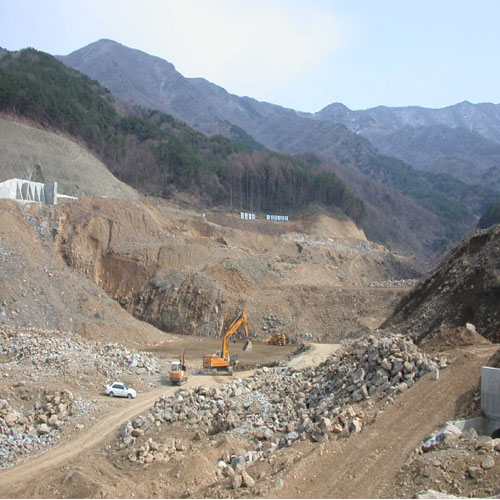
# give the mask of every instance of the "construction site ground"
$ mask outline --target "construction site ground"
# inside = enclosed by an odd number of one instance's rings
[[[183,349],[185,352],[185,360],[189,371],[196,373],[202,369],[202,359],[205,354],[211,354],[222,350],[221,339],[179,336],[172,335],[172,340],[160,342],[146,349],[158,358],[173,361],[179,358],[179,354]],[[284,346],[269,345],[262,341],[252,340],[250,349],[243,351],[245,343],[243,339],[228,341],[231,359],[239,358],[239,362],[236,367],[236,375],[240,371],[261,366],[276,366],[297,350],[302,348],[303,344],[291,344]]]
[[[152,390],[140,392],[135,399],[109,398],[101,390],[92,395],[87,391],[86,396],[93,396],[101,408],[98,417],[94,415],[78,422],[86,428],[81,430],[72,426],[65,429],[61,436],[58,446],[35,458],[29,459],[10,469],[0,471],[0,498],[55,497],[98,497],[109,496],[106,484],[108,480],[103,477],[99,478],[99,470],[105,477],[110,470],[105,471],[110,464],[112,472],[117,469],[107,461],[106,451],[116,438],[116,433],[122,423],[149,409],[159,396],[174,393],[179,387],[169,384],[168,371],[158,375],[156,387]],[[232,377],[224,373],[217,375],[199,373],[202,364],[193,356],[207,352],[198,346],[197,350],[187,350],[188,382],[182,387],[211,386],[224,384]],[[311,345],[307,350],[291,361],[302,367],[321,362],[330,354],[337,349],[337,344]],[[126,479],[126,474],[121,480],[112,482],[117,486],[122,483],[124,487],[114,492],[112,496],[131,497],[163,497],[159,492],[142,490],[145,485],[135,488],[136,479]],[[272,364],[285,359],[297,346],[270,346],[256,343],[254,357],[258,352]],[[173,352],[177,353],[190,345],[195,347],[199,344],[181,339],[169,342]],[[23,372],[12,373],[7,384],[3,384],[2,393],[6,393],[9,387],[16,386],[15,382],[23,378]],[[172,438],[186,438],[186,431],[182,428],[172,429]],[[234,378],[250,376],[254,371],[235,371]],[[70,473],[72,478],[76,471],[75,478],[70,481],[66,490],[64,478]],[[160,347],[160,351],[167,356],[168,349]],[[190,473],[196,472],[203,476],[203,470],[191,470]],[[55,385],[48,390],[57,390],[62,388]],[[77,485],[73,484],[79,477],[81,482]],[[211,344],[214,348],[216,343],[213,341],[203,345]],[[100,378],[96,373],[95,380]]]
[[[434,489],[477,497],[499,494],[499,460],[478,479],[467,474],[467,465],[478,464],[482,451],[472,446],[462,466],[452,466],[437,456],[415,454],[414,450],[449,420],[466,415],[478,391],[480,369],[498,348],[478,336],[457,345],[454,334],[429,344],[428,349],[452,360],[435,381],[429,372],[408,389],[386,400],[370,399],[362,431],[347,438],[320,443],[305,438],[279,450],[268,460],[254,463],[248,470],[256,482],[255,487],[231,489],[217,466],[223,454],[237,455],[255,445],[246,437],[227,433],[196,432],[179,422],[153,430],[153,437],[176,440],[176,452],[165,463],[133,463],[119,441],[121,424],[149,410],[159,396],[174,394],[177,388],[168,385],[168,366],[185,348],[189,381],[184,387],[218,386],[250,375],[256,367],[286,365],[300,369],[318,365],[330,354],[356,338],[382,335],[378,328],[396,303],[412,285],[411,258],[396,256],[389,250],[368,241],[352,222],[327,218],[270,225],[262,221],[242,221],[235,214],[198,213],[151,202],[84,198],[52,207],[0,201],[0,335],[0,394],[2,418],[32,408],[34,403],[66,389],[79,401],[79,413],[68,419],[49,447],[19,454],[18,460],[0,464],[0,497],[7,498],[164,498],[204,497],[327,498],[414,497],[421,490]],[[228,344],[232,356],[240,355],[241,369],[232,376],[200,374],[202,356],[220,350],[223,327],[241,309],[249,313],[254,350],[242,352],[243,339]],[[105,397],[104,384],[119,379],[139,390],[135,400]],[[298,345],[270,346],[261,341],[275,331],[297,335]],[[301,343],[312,345],[310,349],[298,351]]]
[[[480,344],[446,351],[452,362],[442,373],[438,381],[427,375],[412,388],[381,408],[374,406],[371,421],[361,433],[344,440],[320,444],[303,441],[283,450],[275,462],[254,466],[252,475],[263,483],[260,496],[268,498],[337,498],[414,497],[425,485],[403,483],[400,476],[412,452],[432,433],[458,413],[468,394],[477,389],[481,365],[496,351],[496,346]],[[242,489],[235,491],[216,486],[212,474],[223,451],[244,448],[245,444],[240,439],[227,435],[202,435],[200,441],[180,424],[168,428],[169,437],[183,442],[183,451],[166,465],[131,465],[116,445],[116,437],[122,423],[147,410],[158,396],[175,392],[177,388],[160,383],[154,389],[140,393],[135,400],[109,398],[101,393],[95,396],[102,408],[98,417],[81,430],[69,428],[63,432],[58,446],[35,458],[28,459],[16,466],[0,472],[0,496],[4,498],[139,497],[237,497],[253,496]],[[314,344],[308,351],[288,360],[300,368],[321,362],[339,346]],[[498,463],[488,474],[488,480],[479,485],[474,480],[464,481],[469,487],[463,494],[481,496],[498,486],[500,468]],[[199,385],[211,386],[227,382],[228,375],[190,375],[187,387]],[[287,349],[262,345],[271,351],[269,359],[285,358]],[[428,488],[438,487],[433,476],[432,465],[428,480]],[[186,345],[183,340],[172,342],[173,351]],[[266,476],[277,478],[277,473],[281,482],[265,483]],[[251,376],[252,371],[241,371],[235,377]]]

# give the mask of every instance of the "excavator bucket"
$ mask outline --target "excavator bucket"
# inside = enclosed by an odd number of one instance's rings
[[[253,347],[252,342],[247,338],[243,346],[242,350],[245,351],[251,351]]]

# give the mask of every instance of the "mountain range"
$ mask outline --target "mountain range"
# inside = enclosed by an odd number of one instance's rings
[[[439,125],[455,128],[460,128],[474,132],[486,138],[500,143],[500,104],[486,103],[474,104],[464,101],[455,105],[439,109],[435,109],[413,106],[392,108],[384,106],[380,106],[364,110],[353,111],[340,103],[332,103],[313,115],[316,118],[343,124],[351,130],[372,139],[379,134],[394,132],[409,127],[429,127]]]
[[[235,139],[242,130],[256,142],[272,150],[290,154],[313,152],[327,159],[350,165],[365,173],[370,170],[365,164],[381,154],[399,159],[415,168],[428,172],[449,174],[468,184],[475,184],[494,189],[500,189],[497,173],[500,166],[500,105],[485,103],[476,105],[466,102],[440,109],[413,107],[391,108],[382,106],[360,111],[353,111],[339,103],[334,103],[315,113],[305,113],[249,98],[236,96],[202,78],[185,78],[168,62],[110,40],[100,40],[59,59],[102,83],[121,99],[142,106],[165,111],[185,121],[196,129],[208,135],[219,134]],[[476,207],[471,210],[478,215]]]
[[[184,78],[169,62],[110,40],[101,40],[65,56],[57,56],[64,64],[74,68],[100,83],[120,99],[123,104],[113,101],[124,116],[133,112],[127,103],[139,106],[134,113],[140,117],[129,121],[122,119],[118,129],[134,130],[152,115],[147,109],[160,110],[180,119],[206,135],[216,137],[224,136],[250,150],[269,150],[291,155],[323,171],[336,173],[369,207],[363,226],[368,237],[381,242],[391,242],[404,251],[433,259],[473,227],[490,202],[500,200],[498,187],[500,119],[498,105],[463,103],[439,110],[414,107],[404,108],[379,107],[361,111],[352,111],[337,102],[316,113],[305,113],[249,98],[236,96],[202,78]],[[161,126],[166,118],[155,114],[154,123],[145,128]],[[127,156],[129,177],[132,173],[133,165]],[[116,160],[113,172],[120,177]],[[156,140],[166,132],[155,132]],[[186,129],[187,137],[195,137]],[[253,163],[260,157],[254,155]]]
[[[59,59],[102,83],[121,99],[143,106],[167,112],[185,121],[196,129],[208,135],[219,133],[234,138],[234,126],[241,128],[259,143],[270,149],[289,154],[311,151],[329,159],[345,163],[354,156],[382,154],[400,159],[417,168],[438,173],[446,172],[468,183],[481,183],[482,178],[464,172],[470,165],[484,174],[483,185],[490,186],[488,170],[500,165],[498,159],[500,139],[500,105],[491,103],[473,104],[467,101],[441,109],[432,109],[414,106],[395,108],[380,106],[366,110],[354,111],[339,103],[333,103],[316,113],[305,113],[246,97],[239,97],[202,78],[184,78],[170,62],[109,40],[100,40]],[[436,143],[436,130],[443,138],[434,147],[417,158],[421,144],[432,137]],[[457,160],[454,166],[449,160],[461,158],[468,155],[464,166]]]
[[[264,147],[271,150],[293,155],[313,153],[325,164],[344,165],[402,192],[436,215],[448,229],[445,239],[456,239],[475,223],[491,201],[500,200],[500,182],[497,175],[500,165],[500,105],[462,103],[442,109],[430,109],[418,107],[391,108],[382,106],[355,112],[340,103],[334,103],[315,113],[304,113],[273,104],[231,94],[224,89],[202,78],[184,78],[170,62],[109,40],[100,40],[65,56],[57,56],[64,63],[97,80],[121,99],[134,104],[167,112],[207,135],[221,134],[253,148]],[[450,211],[456,213],[455,221],[449,221]]]

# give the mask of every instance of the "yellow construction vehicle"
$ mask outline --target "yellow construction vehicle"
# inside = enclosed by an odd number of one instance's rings
[[[267,338],[263,341],[267,344],[284,346],[289,344],[290,342],[289,338],[286,335],[278,333],[274,333],[273,335]]]
[[[228,349],[228,341],[238,330],[243,325],[245,336],[245,343],[243,347],[244,352],[250,350],[252,345],[249,336],[248,320],[246,312],[244,310],[238,314],[222,337],[222,349],[214,354],[208,354],[203,357],[203,370],[212,370],[212,372],[217,373],[220,368],[232,374],[235,366],[239,361],[237,357],[232,360],[230,357]]]
[[[171,368],[169,376],[170,381],[172,385],[181,385],[187,382],[188,379],[186,375],[185,355],[185,351],[183,350],[180,355],[179,361],[175,361],[171,363]]]

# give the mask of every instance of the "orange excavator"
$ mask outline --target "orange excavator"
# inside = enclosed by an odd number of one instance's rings
[[[210,369],[212,372],[217,373],[220,368],[232,375],[235,365],[239,362],[238,358],[232,359],[230,357],[228,347],[228,340],[243,326],[245,334],[245,343],[243,347],[243,351],[247,351],[251,350],[252,346],[249,336],[248,319],[246,312],[243,311],[238,314],[222,337],[222,349],[214,354],[208,354],[203,357],[203,369],[206,370]]]

